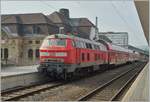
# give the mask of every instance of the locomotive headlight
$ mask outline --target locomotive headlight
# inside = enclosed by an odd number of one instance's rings
[[[63,56],[63,57],[67,56],[67,53],[65,52],[57,52],[56,51],[55,56]]]

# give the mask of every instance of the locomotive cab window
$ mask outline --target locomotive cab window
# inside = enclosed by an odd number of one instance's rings
[[[75,41],[75,44],[77,48],[82,48],[81,42],[79,41]]]
[[[72,40],[72,46],[75,47],[76,47],[75,41]]]
[[[43,46],[46,46],[44,47],[51,46],[55,46],[66,47],[67,43],[66,44],[66,39],[46,39],[43,43],[42,47]]]

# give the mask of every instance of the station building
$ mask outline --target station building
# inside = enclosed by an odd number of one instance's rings
[[[99,32],[98,36],[101,37],[101,36],[105,36],[109,39],[105,39],[109,41],[107,42],[110,42],[116,45],[123,47],[128,48],[128,33],[126,32]]]
[[[56,11],[49,15],[45,15],[41,13],[20,14],[12,14],[2,15],[1,18],[1,24],[2,22],[1,29],[1,61],[2,65],[29,65],[38,64],[39,62],[39,48],[42,42],[45,37],[52,34],[63,33],[67,34],[71,33],[75,33],[76,35],[77,36],[89,39],[92,39],[91,34],[94,38],[95,32],[97,29],[95,25],[87,18],[70,18],[68,9],[61,9],[58,11]]]

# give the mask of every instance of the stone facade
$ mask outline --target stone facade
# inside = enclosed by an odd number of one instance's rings
[[[45,36],[47,36],[50,34],[55,34],[59,32],[59,27],[58,27],[44,15],[40,13],[35,13],[31,14],[18,14],[2,15],[2,20],[1,33],[2,37],[1,44],[1,61],[2,65],[29,65],[38,64],[39,62],[39,48]]]
[[[28,36],[21,38],[23,37],[13,37],[11,36],[1,40],[1,61],[2,65],[29,65],[38,64],[39,62],[39,48],[45,36],[32,36],[32,37],[30,36],[26,37]]]
[[[69,10],[65,9],[61,9],[59,12],[55,12],[47,16],[41,13],[21,14],[15,14],[3,15],[1,16],[2,20],[1,33],[2,40],[1,41],[1,61],[2,65],[10,65],[8,64],[15,65],[28,65],[39,64],[39,48],[42,42],[45,37],[51,34],[63,33],[64,34],[71,33],[75,33],[74,32],[78,34],[77,36],[89,39],[91,34],[95,33],[94,29],[97,29],[93,23],[91,22],[86,18],[70,18],[69,15]]]
[[[20,53],[21,49],[20,51],[21,47],[20,49],[22,43],[22,39],[17,37],[10,37],[12,38],[7,38],[0,40],[2,41],[1,46],[1,58],[2,64],[16,64],[20,62],[19,55],[20,57]]]

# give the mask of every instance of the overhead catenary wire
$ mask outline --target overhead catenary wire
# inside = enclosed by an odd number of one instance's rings
[[[53,6],[48,3],[47,3],[44,1],[39,1],[48,7],[52,8],[53,10],[57,11],[57,9]]]
[[[111,2],[111,4],[113,8],[116,12],[116,13],[122,20],[127,26],[127,27],[130,31],[134,33],[134,35],[136,35],[135,32],[126,20],[126,19],[123,18],[125,17],[122,17],[120,12],[118,10],[116,6]],[[137,36],[136,38],[139,40],[140,40]]]
[[[56,8],[51,5],[47,3],[44,2],[46,1],[39,1],[48,7],[53,8],[51,9],[58,10]],[[2,19],[1,18],[1,22],[3,22],[8,19],[12,17],[11,16],[7,16],[9,17],[6,17]]]

